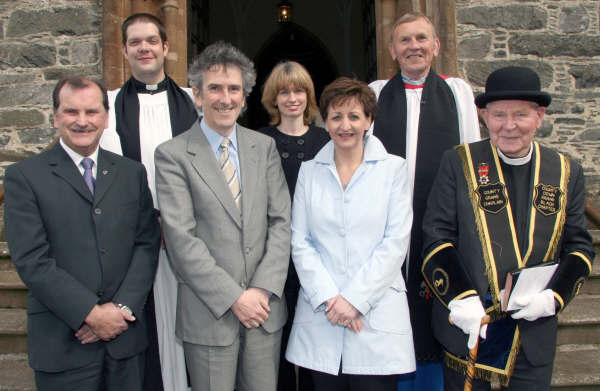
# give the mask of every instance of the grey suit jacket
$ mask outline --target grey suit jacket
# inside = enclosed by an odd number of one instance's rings
[[[242,214],[238,209],[198,120],[189,130],[157,147],[155,154],[157,192],[169,258],[179,279],[176,330],[176,335],[186,342],[212,346],[229,346],[239,333],[240,322],[230,308],[247,287],[259,287],[271,292],[269,317],[262,327],[268,332],[278,331],[285,322],[287,315],[283,289],[287,273],[290,249],[290,199],[276,146],[272,139],[238,125],[237,138],[240,163],[242,196]]]
[[[101,149],[99,153],[95,196],[88,190],[82,176],[60,144],[50,150],[10,166],[6,171],[5,184],[5,219],[7,240],[16,269],[29,290],[27,301],[28,325],[28,348],[30,365],[37,370],[55,372],[81,367],[92,361],[97,355],[98,350],[104,347],[113,358],[122,359],[142,352],[147,346],[146,326],[143,314],[146,297],[152,285],[158,259],[160,233],[147,183],[145,168],[141,164]],[[82,345],[74,335],[81,326],[94,305],[112,301],[128,305],[138,319],[129,325],[129,329],[111,341]]]

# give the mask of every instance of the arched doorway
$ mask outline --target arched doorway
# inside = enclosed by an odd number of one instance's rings
[[[330,52],[316,36],[295,23],[286,23],[265,42],[254,58],[255,65],[257,72],[257,83],[247,102],[247,110],[241,122],[253,129],[268,125],[269,117],[261,103],[262,89],[266,79],[275,65],[284,60],[291,60],[299,62],[307,69],[311,76],[315,85],[315,91],[318,99],[324,87],[339,75],[338,67]]]

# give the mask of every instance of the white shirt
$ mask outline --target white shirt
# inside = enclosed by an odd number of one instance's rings
[[[73,150],[68,146],[64,142],[61,137],[59,141],[61,145],[65,151],[73,161],[75,165],[78,169],[81,175],[83,176],[85,170],[81,163],[84,158],[87,157],[91,159],[94,163],[92,167],[92,175],[95,180],[97,176],[98,146],[97,146],[93,153],[88,156],[83,156]]]

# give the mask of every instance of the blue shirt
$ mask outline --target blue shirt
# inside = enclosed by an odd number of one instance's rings
[[[215,154],[217,161],[220,161],[221,151],[220,144],[225,137],[215,131],[209,127],[204,118],[202,118],[200,125],[203,132],[206,137],[211,148]],[[237,124],[235,124],[232,133],[227,137],[231,140],[228,148],[230,161],[231,160],[235,167],[235,172],[240,185],[240,190],[242,185],[241,180],[238,149],[237,140]]]

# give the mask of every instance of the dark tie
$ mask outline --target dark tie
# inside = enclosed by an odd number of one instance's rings
[[[95,182],[94,178],[92,174],[92,168],[94,164],[94,161],[90,158],[86,157],[81,161],[81,165],[82,165],[84,169],[83,178],[91,193],[94,194],[95,186]]]

